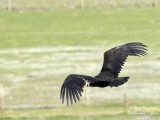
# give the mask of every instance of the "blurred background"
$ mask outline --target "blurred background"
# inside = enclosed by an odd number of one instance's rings
[[[160,0],[0,0],[0,120],[160,120],[160,45]],[[120,75],[121,76],[130,76],[129,82],[117,88],[85,88],[81,100],[72,106],[62,105],[59,96],[62,83],[68,74],[74,73],[94,76],[98,74],[102,66],[103,60],[103,53],[107,50],[113,47],[129,42],[142,42],[148,46],[149,54],[144,57],[129,57]]]

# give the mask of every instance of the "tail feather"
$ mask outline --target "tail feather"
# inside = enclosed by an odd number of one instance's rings
[[[130,77],[120,77],[110,82],[109,86],[112,87],[117,87],[127,82],[129,78]]]

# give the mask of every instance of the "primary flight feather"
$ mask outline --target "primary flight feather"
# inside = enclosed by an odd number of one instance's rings
[[[147,46],[142,43],[138,42],[133,42],[125,44],[113,48],[109,50],[104,53],[104,59],[102,68],[99,74],[96,76],[95,77],[83,75],[73,74],[68,75],[68,77],[67,77],[62,85],[60,93],[60,98],[62,101],[63,104],[66,98],[67,103],[68,104],[66,105],[75,103],[80,100],[80,98],[82,95],[83,89],[86,83],[88,83],[87,87],[117,87],[123,84],[128,81],[129,77],[118,77],[121,70],[128,56],[143,56],[147,54],[147,50],[146,48]]]

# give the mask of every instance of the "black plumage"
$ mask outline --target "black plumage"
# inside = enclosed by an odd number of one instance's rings
[[[119,74],[128,56],[143,56],[147,54],[147,50],[146,48],[147,46],[142,43],[137,42],[133,42],[125,44],[113,48],[109,50],[104,53],[104,59],[102,68],[100,72],[97,76],[94,77],[90,76],[74,74],[71,74],[67,77],[62,85],[60,95],[60,99],[62,100],[62,104],[66,98],[67,104],[72,104],[74,101],[75,103],[80,100],[80,96],[82,96],[83,89],[86,83],[88,83],[87,86],[90,87],[108,87],[106,86],[113,87],[118,87],[118,86],[123,84],[128,81],[129,77],[118,77]]]

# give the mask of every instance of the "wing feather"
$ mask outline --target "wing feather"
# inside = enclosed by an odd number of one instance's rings
[[[65,90],[65,88],[64,86],[61,90],[61,95],[62,103],[64,103]]]
[[[77,100],[76,101],[75,93],[72,92],[72,93],[74,100],[75,104]]]
[[[104,58],[103,65],[101,71],[101,72],[106,71],[108,71],[112,73],[116,76],[118,76],[128,56],[143,56],[147,54],[147,50],[146,48],[147,46],[142,43],[136,42],[131,42],[133,43],[129,43],[121,45],[117,47],[115,47],[109,50],[104,53]]]
[[[86,83],[86,81],[90,83],[94,82],[98,79],[89,76],[79,75],[72,74],[67,77],[62,85],[60,93],[60,98],[62,101],[63,104],[66,98],[67,104],[67,105],[72,104],[73,104],[73,102],[79,101],[81,96],[82,96],[83,89]]]
[[[70,101],[72,105],[73,103],[72,96],[72,92],[73,91],[69,90]]]
[[[66,94],[67,106],[69,103],[69,97],[68,99],[69,93],[68,88],[66,88]]]

